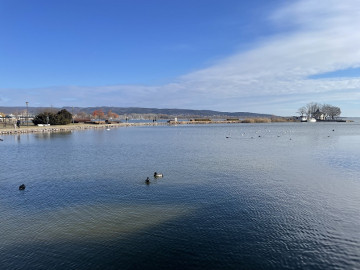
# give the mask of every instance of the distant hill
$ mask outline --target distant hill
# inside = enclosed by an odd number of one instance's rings
[[[228,116],[231,117],[270,117],[273,115],[265,114],[261,114],[246,112],[223,112],[208,110],[200,110],[178,109],[165,109],[151,108],[129,107],[126,108],[122,107],[89,107],[85,108],[73,108],[75,113],[75,109],[87,113],[91,113],[95,110],[101,109],[105,112],[111,111],[120,115],[123,114],[154,114],[161,115],[159,114],[178,117],[184,116],[182,117],[193,117],[197,116],[202,117],[217,117],[215,116],[222,117]],[[65,106],[65,110],[66,109],[70,111],[73,109]]]
[[[247,112],[224,112],[208,110],[201,110],[179,109],[165,109],[151,108],[129,107],[111,107],[103,106],[101,107],[64,107],[60,108],[32,107],[28,107],[29,114],[37,114],[38,112],[50,109],[53,110],[58,110],[65,109],[72,113],[76,113],[83,112],[89,114],[96,110],[100,109],[106,113],[111,110],[111,111],[120,115],[141,114],[149,114],[162,115],[165,119],[166,116],[171,117],[182,117],[186,118],[195,117],[215,117],[219,118],[234,117],[240,118],[249,117],[271,117],[275,115],[267,114],[262,114]],[[14,113],[12,114],[26,112],[27,107],[23,106],[21,107],[0,107],[0,112],[7,114]]]

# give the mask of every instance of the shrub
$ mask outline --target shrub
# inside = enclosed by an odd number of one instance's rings
[[[72,118],[72,114],[67,111],[67,110],[64,109],[56,113],[50,112],[44,112],[39,114],[34,117],[33,122],[36,125],[41,124],[60,125],[65,125],[71,123]]]
[[[271,119],[267,118],[247,118],[243,120],[242,119],[241,123],[270,123],[271,121]]]
[[[66,110],[64,109],[62,110],[57,113],[57,124],[60,125],[66,125],[71,123],[72,119],[72,114]]]

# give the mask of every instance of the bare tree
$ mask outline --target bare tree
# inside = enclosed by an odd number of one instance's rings
[[[325,115],[325,119],[329,118],[331,113],[331,110],[332,106],[328,104],[324,104],[323,106],[322,104],[321,110],[324,115]]]
[[[312,117],[317,110],[320,110],[321,105],[317,103],[313,102],[309,103],[305,106],[307,116],[310,117]]]
[[[341,110],[340,108],[335,106],[331,106],[330,114],[329,115],[331,118],[332,119],[334,120],[335,118],[336,117],[341,115]]]
[[[332,120],[336,119],[334,118],[341,115],[341,109],[338,107],[327,104],[325,104],[321,107],[322,113],[326,114],[325,115],[325,118],[331,118]]]
[[[298,113],[302,116],[305,114],[306,114],[307,110],[305,106],[303,106],[299,108],[297,112]]]

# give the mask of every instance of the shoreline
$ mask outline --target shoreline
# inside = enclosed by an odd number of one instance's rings
[[[263,123],[286,122],[294,122],[292,121],[279,121],[257,122],[253,122],[241,120],[235,120],[205,121],[175,121],[171,120],[166,122],[155,122],[127,123],[98,124],[89,124],[81,123],[65,125],[43,126],[22,126],[19,128],[10,127],[8,128],[0,127],[0,135],[14,135],[34,133],[46,133],[70,131],[76,131],[94,129],[100,129],[115,128],[137,126],[163,126],[167,125],[169,126],[184,125],[188,125],[221,124],[235,124],[258,123]]]
[[[168,122],[152,122],[130,123],[125,123],[103,124],[86,124],[82,123],[65,125],[43,126],[30,126],[32,127],[23,126],[15,129],[14,127],[8,128],[0,128],[0,135],[12,135],[34,133],[60,132],[69,131],[85,130],[94,129],[98,129],[115,128],[137,126],[163,126],[167,125],[171,126],[175,125],[194,124],[213,124],[236,123],[241,123],[238,121],[201,121],[197,122],[189,121],[172,121]]]
[[[117,124],[71,124],[67,125],[41,126],[33,126],[29,127],[25,126],[21,126],[20,128],[0,128],[0,135],[15,135],[33,133],[41,133],[56,132],[73,131],[82,130],[97,129],[114,128],[134,126],[149,126],[162,125],[162,123],[119,123]],[[168,124],[167,122],[163,124]]]
[[[74,131],[94,129],[118,128],[122,127],[141,126],[162,126],[169,125],[167,126],[182,125],[187,125],[210,124],[226,124],[241,123],[241,121],[175,121],[170,121],[168,122],[152,122],[130,123],[124,123],[102,124],[87,124],[81,123],[65,125],[43,126],[21,126],[20,128],[16,128],[12,127],[8,128],[0,127],[0,135],[16,135],[34,133],[62,132],[67,131]]]

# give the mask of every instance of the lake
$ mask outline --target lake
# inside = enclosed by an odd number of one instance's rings
[[[1,154],[0,185],[0,269],[360,269],[360,124],[354,123],[293,123],[150,126],[40,134],[6,135],[0,143]],[[165,177],[155,179],[153,175],[155,171],[163,173]],[[27,188],[22,191],[17,189],[23,182]],[[145,184],[146,177],[150,178],[151,184]]]

